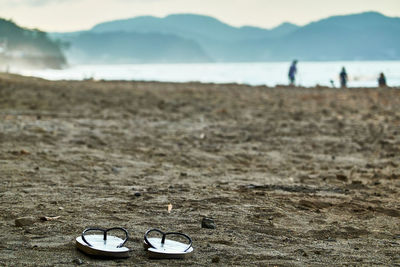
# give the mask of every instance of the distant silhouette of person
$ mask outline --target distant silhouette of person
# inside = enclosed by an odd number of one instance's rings
[[[333,80],[331,79],[330,81],[332,88],[335,88],[335,84]]]
[[[384,74],[385,73],[380,73],[380,75],[378,79],[378,83],[379,87],[385,87],[387,86],[386,82],[386,78]]]
[[[291,65],[289,71],[288,76],[290,83],[290,85],[294,85],[295,81],[295,77],[297,72],[297,62],[299,61],[295,60],[294,60]]]
[[[345,67],[343,67],[339,75],[340,76],[340,80],[341,88],[346,88],[347,86],[348,77]]]

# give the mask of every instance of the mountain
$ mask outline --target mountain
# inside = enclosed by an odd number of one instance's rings
[[[282,37],[291,33],[298,29],[300,27],[294,24],[287,22],[285,22],[276,27],[271,30],[270,31],[270,37],[274,37],[277,38]]]
[[[312,23],[300,28],[272,44],[267,39],[262,43],[271,50],[275,52],[272,59],[286,59],[297,58],[301,60],[396,60],[400,59],[400,18],[391,18],[375,12],[367,12],[359,14],[343,16],[335,16]]]
[[[32,30],[20,27],[13,22],[8,20],[0,19],[0,68],[6,68],[16,66],[44,67],[53,68],[61,68],[66,64],[66,60],[62,52],[63,43],[58,41],[51,40],[46,33],[39,30]]]
[[[246,26],[238,28],[229,25],[209,16],[189,14],[176,14],[161,18],[147,16],[137,17],[129,19],[107,22],[99,24],[90,30],[97,33],[102,33],[118,31],[148,33],[153,32],[176,35],[183,38],[191,39],[197,42],[212,59],[216,61],[253,61],[255,58],[247,58],[244,54],[238,55],[238,50],[241,47],[243,40],[250,40],[257,41],[258,39],[279,38],[296,30],[298,26],[289,23],[285,23],[276,28],[271,30],[255,27]]]
[[[296,29],[298,26],[289,23],[285,23],[272,30],[247,26],[238,28],[229,25],[209,16],[190,14],[175,14],[161,18],[150,16],[142,16],[129,19],[112,21],[99,24],[93,27],[91,31],[99,33],[104,32],[124,31],[127,32],[143,32],[141,33],[156,32],[170,34],[174,34],[179,36],[196,40],[209,39],[220,41],[237,41],[249,38],[254,39],[273,37],[279,37]]]
[[[171,15],[161,18],[150,16],[144,16],[101,23],[95,26],[91,30],[84,32],[57,34],[58,37],[71,43],[71,50],[67,53],[80,61],[109,63],[118,62],[201,62],[209,61],[218,62],[284,61],[295,58],[302,60],[400,60],[400,18],[388,17],[376,12],[366,12],[358,14],[331,17],[311,23],[301,27],[290,23],[284,23],[273,29],[266,29],[250,26],[234,27],[208,16],[188,14],[181,14]]]
[[[196,42],[173,35],[157,33],[117,32],[95,33],[97,32],[86,32],[64,39],[72,44],[71,49],[67,52],[73,63],[158,63],[191,62],[206,62],[211,60]]]

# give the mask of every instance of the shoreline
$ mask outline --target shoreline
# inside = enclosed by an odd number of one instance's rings
[[[53,80],[69,79],[80,80],[86,79],[105,80],[126,80],[149,81],[182,82],[191,82],[195,81],[207,83],[234,83],[247,84],[256,86],[261,85],[267,85],[270,87],[277,85],[288,85],[287,73],[289,65],[283,62],[281,63],[266,63],[254,64],[250,63],[236,64],[211,64],[207,65],[199,64],[159,64],[137,65],[133,64],[129,65],[80,65],[60,71],[48,70],[33,72],[26,71],[21,74],[47,78]],[[340,70],[344,65],[348,71],[349,79],[348,86],[352,88],[361,87],[376,87],[378,84],[377,80],[381,72],[385,73],[388,85],[394,87],[400,87],[400,80],[398,74],[400,71],[400,61],[394,62],[331,62],[319,63],[307,62],[299,63],[298,74],[296,78],[296,84],[308,87],[314,87],[318,85],[332,87],[331,80],[337,88],[340,84],[338,76]]]
[[[345,88],[326,86],[321,85],[309,86],[294,86],[282,84],[278,84],[274,86],[270,86],[261,84],[259,85],[255,85],[243,83],[224,83],[208,82],[194,81],[172,82],[168,81],[148,80],[141,80],[117,79],[113,80],[107,79],[96,79],[92,78],[82,79],[66,79],[54,80],[48,79],[41,77],[36,76],[24,75],[17,73],[4,72],[0,72],[0,76],[7,77],[38,79],[49,82],[67,82],[76,83],[83,82],[106,83],[144,83],[154,84],[189,85],[212,86],[220,86],[225,87],[227,86],[242,87],[272,89],[289,89],[293,90],[300,89],[316,89],[345,91],[348,90],[370,90],[368,89],[377,90],[399,90],[400,86],[372,87],[349,87]]]

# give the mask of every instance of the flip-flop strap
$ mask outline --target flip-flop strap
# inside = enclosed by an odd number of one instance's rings
[[[151,229],[145,232],[144,239],[146,243],[147,244],[152,248],[156,248],[155,246],[151,244],[147,237],[149,233],[153,232],[157,232],[161,234],[162,235],[161,244],[164,244],[167,235],[180,235],[184,237],[189,240],[189,244],[187,248],[183,251],[185,252],[189,250],[192,246],[192,239],[187,235],[182,233],[176,232],[171,232],[165,233],[158,229]]]
[[[118,227],[114,227],[114,228],[105,229],[97,228],[88,228],[83,231],[81,236],[83,241],[89,246],[92,247],[92,245],[87,241],[84,234],[90,231],[99,231],[103,232],[104,235],[103,240],[107,240],[107,233],[112,230],[122,230],[125,234],[125,238],[121,244],[116,247],[119,248],[123,246],[127,241],[129,239],[129,235],[126,229]]]
[[[189,244],[187,248],[183,251],[185,252],[189,250],[192,246],[192,239],[187,235],[182,233],[176,232],[169,232],[164,234],[166,235],[164,236],[169,235],[180,235],[184,237],[189,240]],[[165,237],[164,240],[165,242]]]
[[[151,230],[147,230],[144,236],[144,240],[146,244],[148,244],[151,248],[155,248],[155,246],[151,244],[151,243],[148,239],[147,237],[149,233],[153,232],[157,232],[161,234],[162,235],[162,239],[161,243],[163,244],[165,241],[165,233],[160,230],[156,229],[149,229]]]
[[[124,232],[125,234],[125,238],[121,244],[116,247],[119,248],[120,248],[128,241],[129,237],[128,231],[126,229],[119,227],[113,227],[115,228],[110,228],[106,230],[106,233],[112,230],[120,230]]]

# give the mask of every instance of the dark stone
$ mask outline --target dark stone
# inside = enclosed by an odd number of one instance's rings
[[[211,263],[219,263],[220,261],[220,257],[218,256],[214,256],[216,257],[213,257],[211,261],[213,262]]]
[[[376,167],[372,164],[370,163],[368,163],[364,166],[369,169],[374,168]]]
[[[84,264],[83,260],[82,260],[78,258],[77,258],[72,261],[72,262],[77,265],[80,265]]]
[[[113,173],[115,174],[119,174],[120,172],[120,168],[114,167],[111,168]]]
[[[303,257],[308,257],[308,254],[306,253],[307,252],[302,249],[299,249],[295,251],[300,255],[305,256]]]
[[[342,174],[337,174],[336,177],[338,180],[343,181],[347,181],[348,179],[348,177],[346,175]]]
[[[214,221],[210,218],[205,217],[202,219],[201,226],[203,228],[212,229],[216,229],[216,225]]]
[[[136,197],[140,197],[141,195],[141,193],[139,192],[135,192],[134,195]]]

